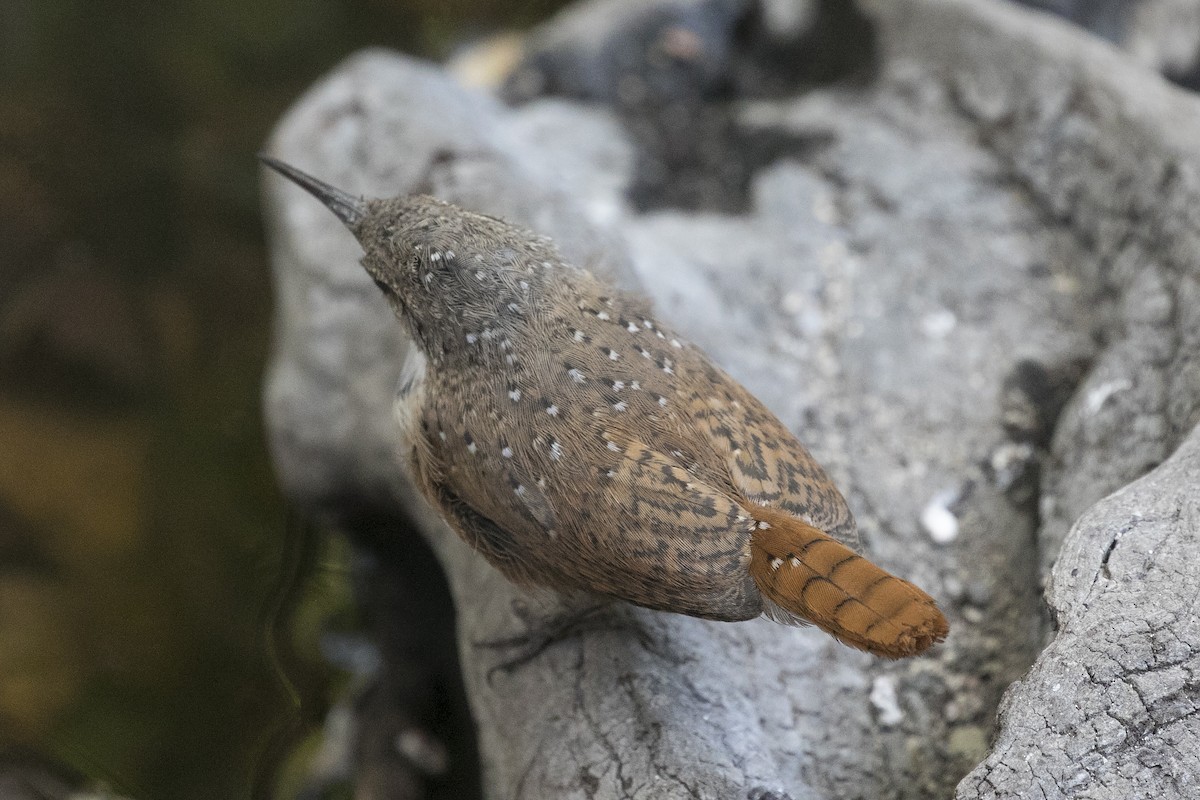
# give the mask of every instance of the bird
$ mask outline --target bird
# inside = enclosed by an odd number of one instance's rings
[[[349,229],[363,249],[362,264],[418,350],[403,367],[394,403],[402,454],[421,493],[462,538],[513,583],[621,600],[651,609],[728,622],[764,617],[787,624],[814,625],[847,645],[891,660],[916,655],[945,639],[949,625],[930,594],[879,567],[859,553],[856,523],[843,496],[813,457],[781,421],[703,352],[654,315],[649,303],[566,261],[548,236],[417,193],[384,199],[355,197],[268,155],[261,161],[317,198]]]

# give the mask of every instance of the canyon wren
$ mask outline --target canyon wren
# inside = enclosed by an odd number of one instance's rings
[[[366,252],[361,262],[420,351],[405,367],[395,404],[406,459],[423,494],[462,537],[513,582],[567,591],[582,590],[654,609],[727,622],[764,615],[781,622],[815,625],[846,644],[890,659],[916,655],[945,638],[949,626],[930,595],[858,555],[856,525],[843,497],[801,443],[767,408],[695,347],[653,317],[647,303],[566,262],[548,238],[421,194],[378,200],[354,197],[277,160],[262,156],[263,162],[317,197],[348,227]]]

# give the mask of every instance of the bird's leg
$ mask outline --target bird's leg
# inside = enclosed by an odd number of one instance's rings
[[[522,598],[512,601],[512,613],[524,624],[524,630],[514,635],[476,641],[472,643],[476,648],[507,651],[498,663],[489,668],[487,676],[489,684],[497,670],[509,673],[532,660],[554,644],[595,631],[624,628],[622,623],[603,612],[614,607],[611,601],[586,594],[566,596],[556,609],[548,612],[544,608],[534,608]]]

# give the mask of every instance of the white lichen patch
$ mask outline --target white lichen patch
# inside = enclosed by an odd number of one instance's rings
[[[886,675],[879,675],[873,679],[869,697],[869,701],[878,714],[879,723],[886,727],[895,726],[904,720],[904,714],[899,705],[896,689],[896,680],[894,676]]]

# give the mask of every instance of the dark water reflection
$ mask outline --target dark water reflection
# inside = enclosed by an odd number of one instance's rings
[[[444,50],[468,22],[481,29],[514,12],[498,4],[333,0],[179,3],[79,0],[3,0],[0,14],[0,793],[6,776],[44,771],[144,798],[224,798],[267,794],[279,759],[319,723],[336,677],[318,656],[318,637],[331,618],[350,613],[343,558],[288,515],[278,495],[264,445],[258,387],[268,345],[271,297],[259,219],[255,152],[280,113],[315,77],[358,46],[380,44],[428,53]],[[518,4],[521,23],[545,11],[544,2]]]

